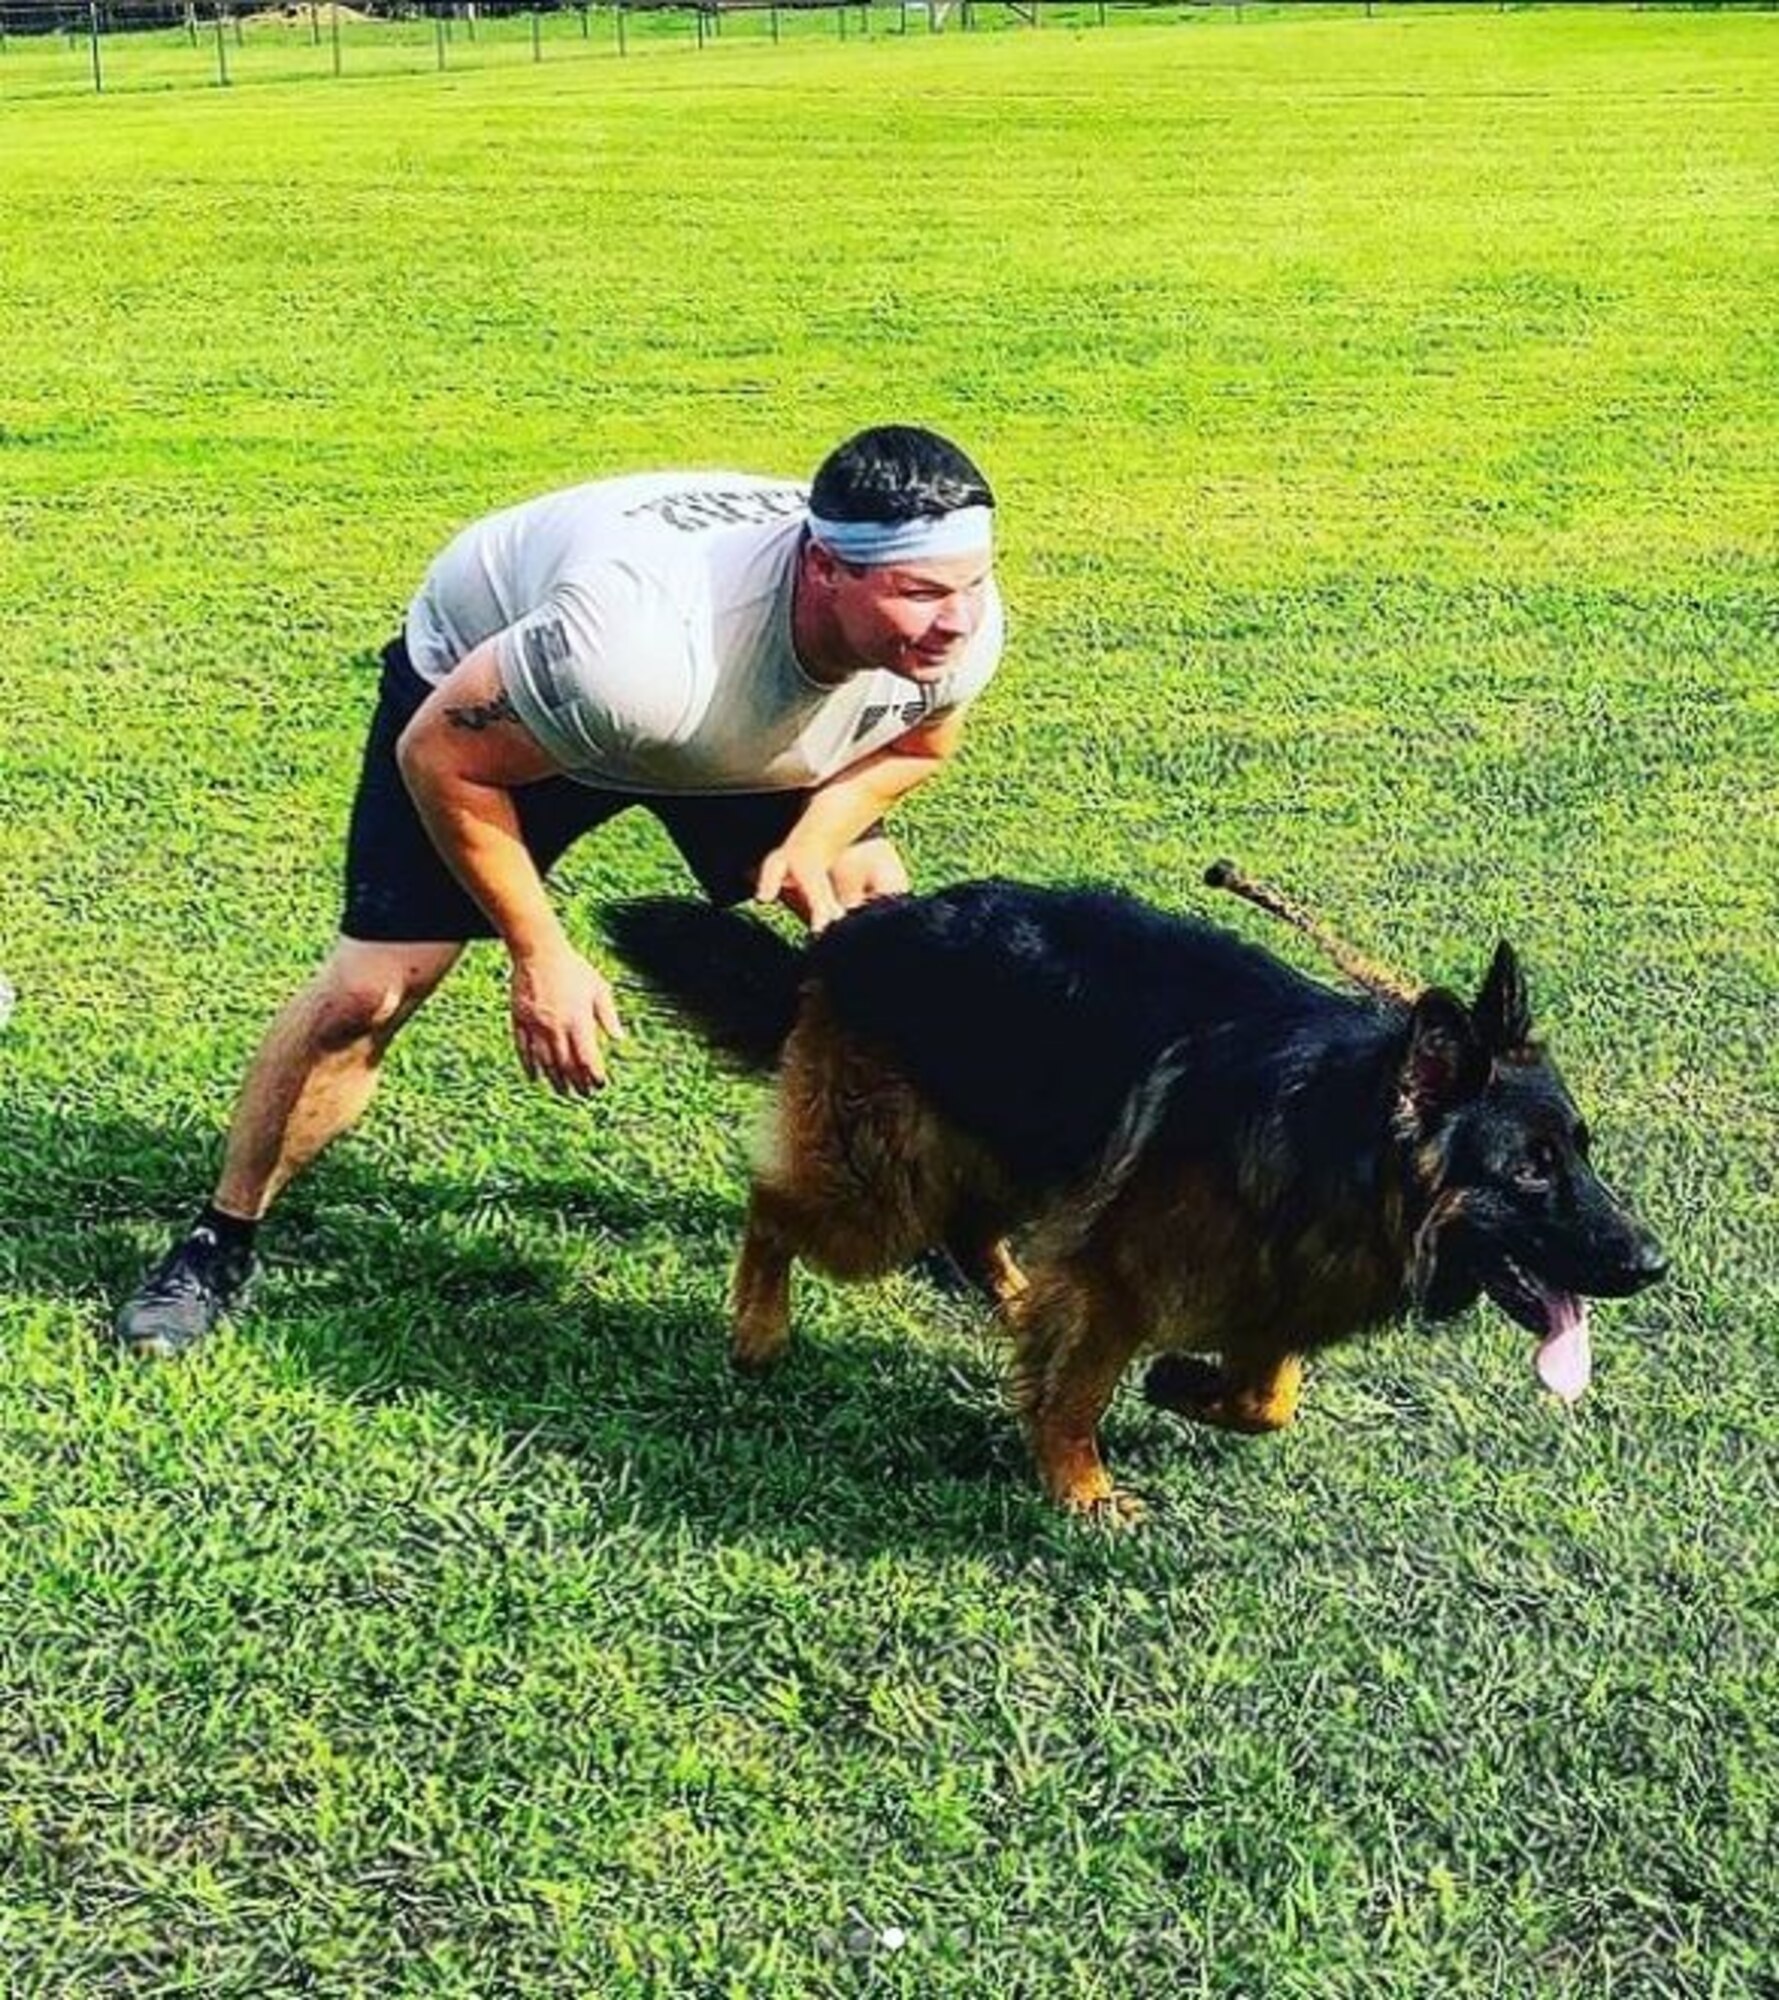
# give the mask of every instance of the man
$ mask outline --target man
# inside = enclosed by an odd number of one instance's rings
[[[437,558],[389,647],[348,836],[344,921],[330,957],[272,1023],[241,1089],[214,1198],[117,1315],[115,1337],[133,1351],[173,1356],[194,1346],[238,1300],[252,1271],[255,1228],[286,1183],[366,1109],[389,1043],[475,938],[499,935],[510,957],[511,1030],[521,1064],[560,1093],[584,1094],[606,1083],[602,1038],[623,1034],[610,985],[566,936],[543,886],[551,865],[576,837],[635,804],[654,812],[713,901],[783,901],[815,929],[868,899],[906,890],[909,879],[881,816],[956,754],[966,709],[996,669],[1003,625],[992,573],[992,491],[959,448],[926,430],[895,426],[863,431],[826,458],[807,494],[793,483],[728,473],[645,474],[586,484],[492,516],[467,529]]]

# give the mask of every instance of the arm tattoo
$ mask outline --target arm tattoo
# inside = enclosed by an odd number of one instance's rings
[[[503,691],[489,702],[446,708],[445,715],[452,726],[473,732],[480,732],[499,722],[517,719],[516,712],[507,694]]]

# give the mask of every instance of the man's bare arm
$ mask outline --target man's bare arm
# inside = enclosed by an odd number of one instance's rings
[[[832,777],[814,791],[790,838],[824,846],[832,858],[899,800],[935,775],[955,755],[964,734],[964,710],[952,710],[918,726],[882,749]]]
[[[439,852],[500,933],[514,956],[566,942],[541,880],[521,838],[513,788],[556,773],[558,767],[519,720],[500,681],[493,640],[473,649],[432,693],[404,730],[396,751],[402,775]]]
[[[528,1074],[544,1077],[558,1091],[584,1092],[606,1081],[598,1030],[617,1037],[623,1032],[608,983],[569,943],[522,837],[513,788],[559,773],[559,767],[519,719],[501,683],[492,640],[472,650],[431,694],[404,730],[396,751],[403,778],[442,857],[502,936],[513,962],[512,1015],[515,1044]]]
[[[812,792],[808,803],[783,844],[762,862],[756,890],[758,901],[773,902],[782,896],[805,909],[813,928],[820,929],[842,911],[827,875],[840,854],[889,808],[937,773],[955,754],[963,736],[965,710],[955,709],[921,724],[891,744],[832,777]]]

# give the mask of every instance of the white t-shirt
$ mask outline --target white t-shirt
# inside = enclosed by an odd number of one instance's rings
[[[796,658],[791,636],[791,585],[807,518],[807,491],[795,484],[726,471],[624,476],[574,487],[486,517],[461,533],[434,562],[408,613],[405,638],[416,671],[436,683],[477,644],[498,634],[497,662],[504,687],[522,722],[568,774],[593,786],[650,794],[807,789],[886,746],[924,719],[961,707],[985,687],[999,661],[1003,611],[991,581],[983,619],[956,670],[923,685],[885,671],[861,671],[834,688],[811,681]]]

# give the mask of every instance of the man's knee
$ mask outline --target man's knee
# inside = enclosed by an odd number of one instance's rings
[[[342,938],[311,985],[311,1038],[325,1049],[342,1049],[361,1042],[384,1044],[440,984],[460,955],[462,946],[435,944],[378,944]]]

